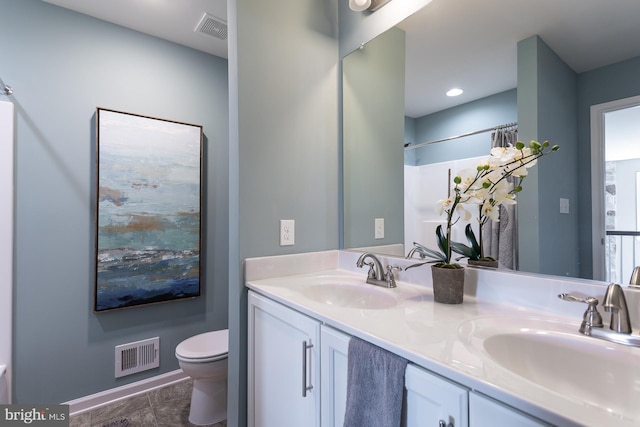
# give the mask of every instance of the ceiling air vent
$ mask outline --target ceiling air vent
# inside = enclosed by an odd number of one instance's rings
[[[202,33],[222,40],[227,40],[228,33],[227,32],[227,25],[226,21],[209,14],[205,13],[198,24],[194,30],[196,32]]]

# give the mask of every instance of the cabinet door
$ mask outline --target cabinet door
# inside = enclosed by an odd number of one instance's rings
[[[408,427],[429,426],[438,427],[443,420],[445,426],[460,427],[468,427],[468,390],[461,386],[433,374],[423,369],[411,364],[407,366],[405,376],[406,398],[405,419],[403,424]]]
[[[350,336],[329,327],[323,325],[321,328],[321,425],[324,427],[342,427],[344,422],[344,417],[346,404],[348,361],[348,349]]]
[[[320,422],[319,358],[320,352],[320,326],[318,321],[250,291],[248,302],[249,306],[248,323],[248,425],[252,427],[319,426]]]
[[[550,426],[544,422],[519,411],[506,405],[472,391],[471,391],[469,399],[469,411],[471,423],[471,427],[491,427],[498,426],[521,427],[531,427]]]

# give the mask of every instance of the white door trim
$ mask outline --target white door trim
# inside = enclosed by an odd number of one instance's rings
[[[592,246],[593,280],[605,280],[605,232],[604,191],[604,131],[604,115],[609,112],[640,105],[640,95],[599,104],[592,105],[590,111],[591,135],[591,178],[592,200]]]

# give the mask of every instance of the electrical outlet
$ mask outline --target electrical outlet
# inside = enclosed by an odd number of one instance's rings
[[[560,198],[560,213],[563,214],[569,214],[569,199],[564,198]]]
[[[287,246],[294,245],[295,241],[295,220],[280,220],[280,246]]]
[[[375,227],[374,238],[377,239],[383,239],[384,237],[384,218],[375,218]]]

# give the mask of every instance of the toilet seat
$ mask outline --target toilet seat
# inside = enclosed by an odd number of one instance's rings
[[[225,359],[228,355],[228,329],[223,330],[208,332],[193,336],[183,341],[176,347],[175,354],[178,360],[185,362],[198,363],[203,363],[212,362]]]

